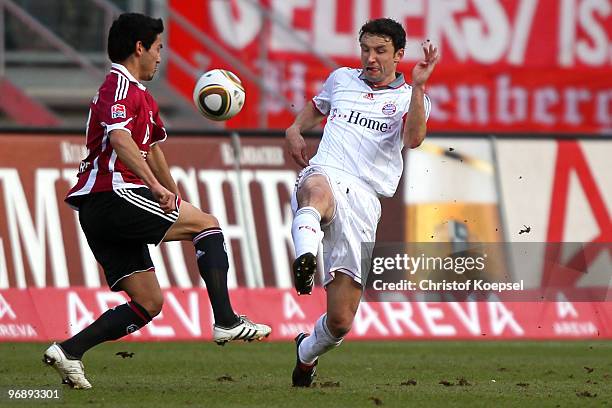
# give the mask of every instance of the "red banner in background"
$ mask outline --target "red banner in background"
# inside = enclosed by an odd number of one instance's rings
[[[359,66],[358,30],[367,19],[388,16],[402,22],[407,32],[406,54],[398,69],[408,76],[414,64],[421,56],[420,42],[427,37],[439,45],[443,57],[427,88],[433,104],[429,125],[431,130],[510,131],[532,131],[588,133],[610,132],[612,124],[612,2],[608,0],[505,0],[450,2],[384,0],[378,1],[333,0],[324,2],[232,1],[170,0],[169,7],[214,41],[216,48],[207,48],[183,25],[173,18],[169,20],[169,46],[197,69],[225,68],[235,71],[246,83],[247,96],[245,110],[227,125],[231,127],[258,127],[264,114],[270,128],[283,128],[292,122],[291,109],[299,110],[320,89],[321,83],[332,69],[324,60],[329,59],[340,65]],[[286,106],[277,99],[263,95],[254,81],[246,81],[246,74],[219,55],[219,49],[237,58],[276,94],[284,95],[290,106]],[[195,79],[171,62],[168,68],[168,80],[190,101]],[[316,51],[323,59],[315,57],[312,51]]]
[[[612,339],[612,304],[604,302],[507,303],[499,302],[399,302],[367,303],[360,304],[349,338],[361,340],[404,339]],[[108,309],[128,301],[124,294],[105,290],[75,287],[67,289],[50,288],[21,290],[9,289],[0,291],[0,341],[47,341],[64,339],[77,333]],[[293,290],[268,289],[238,289],[231,291],[232,303],[235,309],[256,321],[272,326],[271,341],[287,341],[302,331],[311,332],[314,323],[325,310],[325,294],[322,288],[315,288],[312,296],[297,296]],[[212,316],[206,291],[202,289],[185,289],[174,288],[164,290],[164,311],[144,328],[125,339],[131,341],[212,340]]]
[[[104,278],[80,230],[76,214],[63,203],[64,194],[73,183],[78,165],[85,152],[82,135],[20,135],[0,136],[0,341],[23,341],[61,339],[82,328],[108,308],[126,301],[124,295],[107,291]],[[263,137],[242,139],[242,184],[235,166],[231,143],[227,137],[170,137],[163,148],[184,198],[215,215],[223,225],[230,261],[229,283],[236,310],[262,322],[270,323],[274,330],[272,340],[290,340],[298,331],[309,331],[326,306],[324,292],[318,287],[313,296],[296,297],[292,288],[290,262],[292,258],[290,194],[296,177],[296,168],[282,148],[282,139]],[[552,241],[610,241],[610,215],[610,141],[559,142],[552,140],[509,141],[496,141],[497,168],[502,195],[487,202],[492,208],[504,202],[507,236],[513,240],[539,242]],[[518,303],[389,302],[362,303],[351,336],[360,339],[495,339],[612,338],[612,304],[595,302]],[[431,153],[437,149],[420,148],[406,163],[415,163],[419,153],[427,158],[418,169],[435,174],[432,180],[417,172],[418,184],[432,195],[422,195],[408,186],[393,199],[385,201],[378,237],[379,242],[402,241],[407,220],[403,205],[431,198],[433,210],[440,209],[440,200],[474,202],[476,198],[488,199],[482,190],[493,173],[476,173],[471,164],[487,171],[487,158],[478,154],[490,151],[489,142],[451,139],[431,139],[425,143],[438,144],[438,151],[446,152],[452,146],[455,158]],[[164,312],[132,340],[210,340],[212,323],[209,303],[195,264],[193,245],[168,242],[151,250],[157,276],[164,291]],[[489,225],[481,208],[476,215],[468,217],[470,229]],[[534,268],[521,271],[538,282],[542,269]],[[531,227],[530,234],[517,235],[525,223]],[[589,286],[588,281],[578,281],[577,287]],[[457,186],[457,191],[446,188],[449,184]],[[244,214],[239,208],[244,198]],[[467,200],[458,194],[470,194]]]
[[[448,225],[464,226],[471,242],[495,242],[504,239],[508,242],[611,242],[611,185],[605,177],[610,174],[611,143],[607,140],[557,142],[553,140],[498,140],[494,146],[497,165],[493,161],[490,141],[449,139],[428,139],[419,150],[412,150],[406,161],[407,173],[395,198],[382,200],[383,214],[377,233],[377,242],[447,242],[451,240]],[[230,139],[222,136],[204,138],[171,136],[163,148],[184,199],[217,217],[224,230],[230,266],[228,278],[229,287],[290,289],[292,285],[290,266],[293,258],[290,198],[297,173],[297,167],[283,149],[282,139],[267,137],[242,138],[241,170],[237,171]],[[65,192],[73,185],[79,162],[85,154],[82,136],[64,135],[51,136],[20,134],[0,137],[0,288],[86,287],[97,288],[105,286],[105,279],[82,234],[76,213],[63,202]],[[150,249],[161,287],[197,288],[202,284],[191,243],[171,242]],[[519,272],[539,283],[542,269],[535,264]],[[531,226],[528,235],[519,232],[526,225]],[[309,139],[310,154],[317,142]],[[321,276],[317,273],[316,284],[320,286]],[[500,185],[494,185],[498,175]]]

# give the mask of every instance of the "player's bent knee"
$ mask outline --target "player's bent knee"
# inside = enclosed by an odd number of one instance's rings
[[[197,215],[192,217],[190,221],[183,226],[183,231],[187,234],[192,238],[204,230],[212,228],[219,228],[219,222],[217,218],[209,214],[199,211]]]
[[[220,227],[220,225],[219,221],[215,216],[208,214],[207,213],[208,220],[207,222],[209,223],[211,227]]]
[[[132,299],[140,305],[148,312],[150,317],[153,318],[161,313],[163,306],[164,301],[163,296],[161,293],[159,295],[149,296],[143,299],[138,299],[136,298]]]
[[[193,233],[197,233],[205,229],[212,228],[218,228],[220,225],[218,220],[215,216],[202,212],[200,217],[198,217],[197,225],[196,229]]]
[[[334,199],[333,195],[329,189],[318,185],[311,186],[306,191],[298,192],[298,203],[300,208],[307,206],[316,208],[324,219],[329,218],[333,214],[334,204]]]
[[[329,191],[319,188],[313,189],[313,193],[310,198],[310,202],[321,208],[326,208],[331,206],[333,202],[333,195],[329,193]]]
[[[328,189],[318,185],[314,185],[307,188],[302,188],[298,194],[298,202],[304,205],[325,204],[334,197]]]

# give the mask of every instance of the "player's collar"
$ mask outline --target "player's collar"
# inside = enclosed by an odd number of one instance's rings
[[[117,71],[126,77],[129,81],[135,83],[142,91],[147,90],[145,89],[147,88],[134,78],[132,74],[128,71],[126,67],[121,64],[117,63],[112,63],[111,66],[111,72],[114,71],[112,70]]]
[[[389,89],[397,89],[405,84],[404,74],[396,72],[396,78],[390,83],[384,86],[377,86],[371,82],[367,80],[362,70],[360,74],[359,73],[359,78],[365,82],[370,88],[374,90]]]

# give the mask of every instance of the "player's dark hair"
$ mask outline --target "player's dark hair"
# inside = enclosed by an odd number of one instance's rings
[[[147,51],[151,46],[155,42],[157,35],[162,33],[164,29],[163,23],[161,19],[156,19],[137,13],[123,13],[113,23],[109,31],[108,40],[108,54],[111,61],[116,63],[124,61],[135,51],[136,43],[140,40]]]
[[[361,28],[359,34],[359,40],[360,42],[364,34],[379,35],[386,36],[391,38],[395,53],[400,49],[405,48],[406,40],[406,34],[404,29],[401,24],[394,20],[389,18],[381,18],[367,21]]]

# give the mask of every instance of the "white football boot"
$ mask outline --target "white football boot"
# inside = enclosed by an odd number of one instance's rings
[[[228,341],[241,340],[246,341],[261,340],[269,336],[271,332],[271,328],[267,325],[254,323],[242,314],[239,318],[239,322],[234,327],[226,328],[216,325],[213,326],[213,340],[219,345],[225,345]]]
[[[90,389],[92,386],[85,376],[83,363],[79,360],[73,360],[68,358],[62,349],[57,343],[53,343],[45,352],[43,358],[43,362],[48,365],[53,367],[60,375],[63,384],[68,384],[71,388],[78,389]]]

